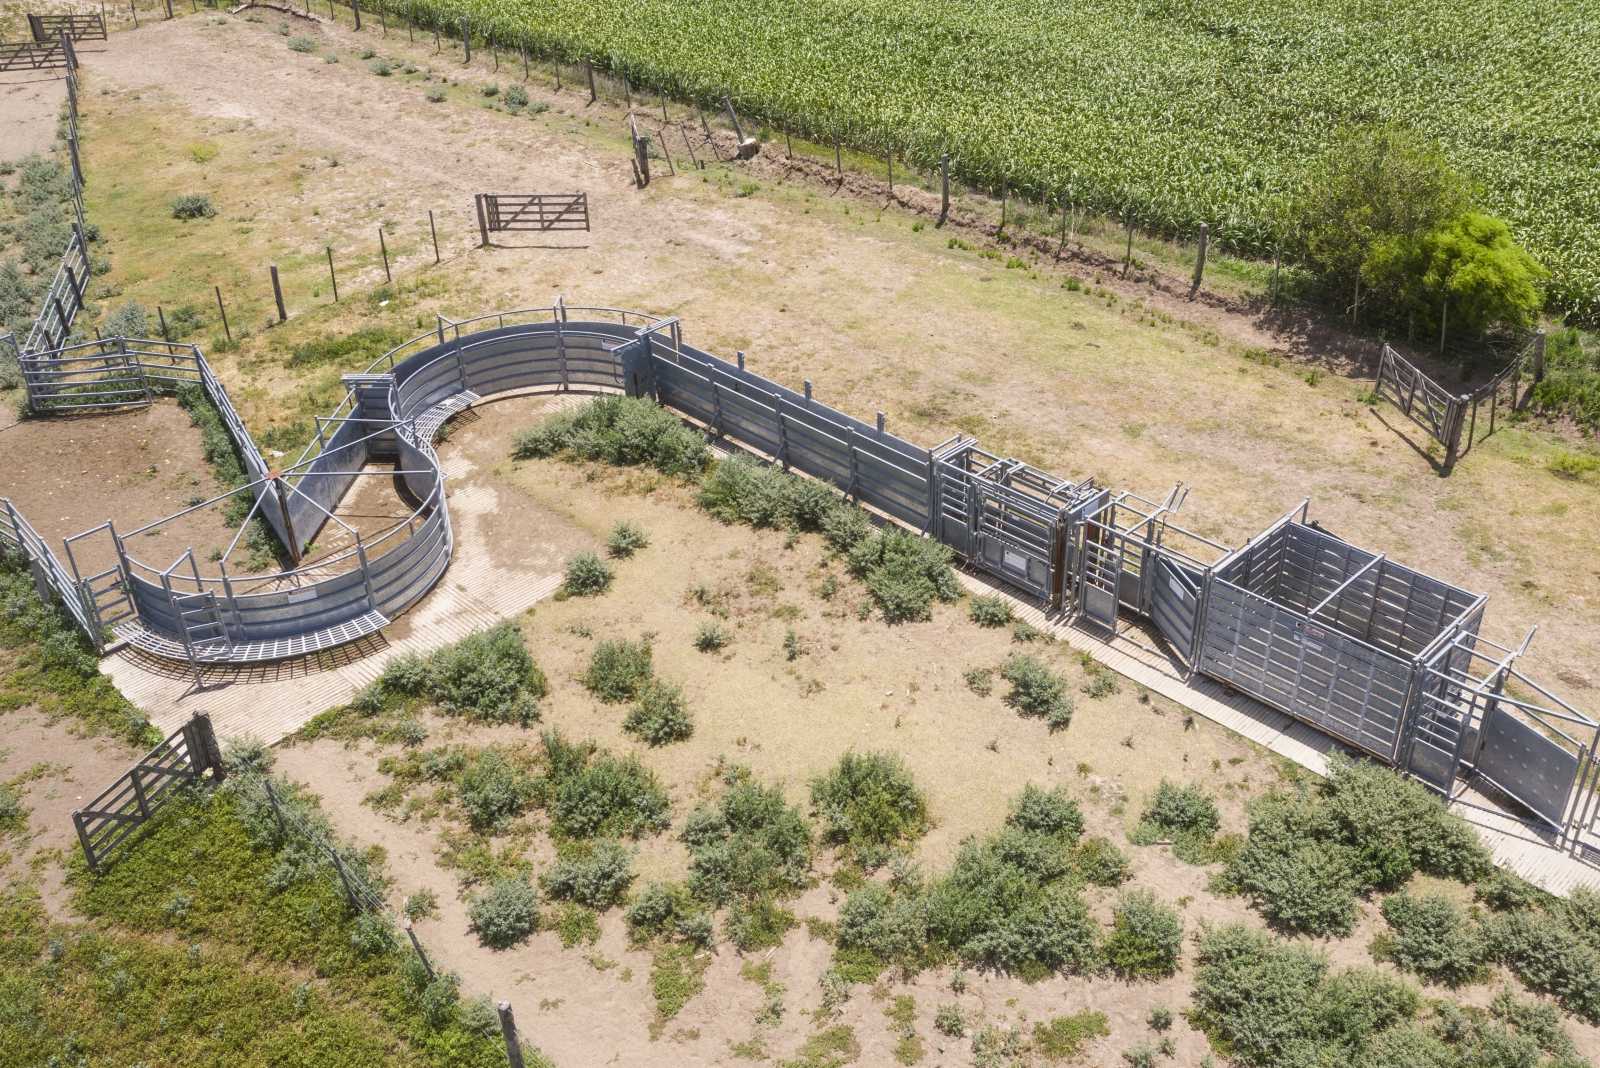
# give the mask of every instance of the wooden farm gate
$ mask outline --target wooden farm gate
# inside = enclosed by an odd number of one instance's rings
[[[63,34],[74,41],[91,40],[107,40],[107,31],[102,15],[98,13],[83,14],[29,14],[27,17],[31,34],[35,43],[56,43]]]
[[[556,194],[498,194],[480,193],[475,196],[476,210],[483,245],[488,246],[490,233],[516,232],[590,231],[587,193]]]
[[[16,43],[0,43],[0,73],[21,70],[69,70],[76,66],[71,51],[70,39],[63,37],[54,41],[41,43],[30,42]]]
[[[180,785],[200,781],[209,771],[214,782],[225,777],[222,758],[208,714],[198,713],[178,730],[166,738],[85,807],[73,811],[72,818],[90,870],[97,873],[132,835],[170,800]]]

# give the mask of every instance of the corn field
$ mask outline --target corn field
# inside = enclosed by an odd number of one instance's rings
[[[1131,212],[1142,229],[1182,236],[1209,222],[1214,237],[1237,251],[1269,256],[1282,237],[1277,218],[1309,161],[1344,124],[1395,121],[1430,134],[1551,272],[1551,307],[1589,321],[1600,319],[1600,63],[1595,20],[1556,0],[1393,0],[1325,0],[1309,5],[1246,0],[1107,0],[1093,5],[1034,0],[637,0],[622,5],[576,0],[386,0],[390,8],[458,35],[465,18],[474,37],[568,61],[588,59],[643,86],[710,104],[729,92],[741,112],[811,137],[901,155],[927,168],[948,150],[956,172],[969,183],[1108,213]]]

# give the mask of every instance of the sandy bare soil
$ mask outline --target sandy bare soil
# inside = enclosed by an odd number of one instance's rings
[[[63,81],[47,72],[33,71],[0,73],[0,162],[15,161],[31,154],[48,151],[55,138],[57,112],[66,99]]]

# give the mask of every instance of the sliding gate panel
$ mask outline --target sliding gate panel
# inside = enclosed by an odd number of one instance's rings
[[[1485,718],[1480,733],[1476,771],[1498,789],[1520,803],[1547,825],[1557,828],[1562,826],[1582,762],[1580,755],[1568,749],[1536,726],[1524,721],[1513,709],[1496,701]]]
[[[1395,759],[1411,681],[1412,664],[1326,627],[1307,621],[1297,613],[1222,580],[1213,580],[1205,607],[1198,669],[1387,762]]]
[[[1186,664],[1191,662],[1199,622],[1200,596],[1204,575],[1202,571],[1157,552],[1153,568],[1153,587],[1150,592],[1150,616],[1157,630]]]

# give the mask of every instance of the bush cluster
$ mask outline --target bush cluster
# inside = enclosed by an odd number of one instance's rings
[[[620,521],[612,528],[607,541],[607,550],[609,555],[617,559],[629,558],[650,544],[649,534],[641,527],[628,521]]]
[[[1189,863],[1203,864],[1227,857],[1227,849],[1237,842],[1237,836],[1230,836],[1222,849],[1217,846],[1216,837],[1221,825],[1220,814],[1214,800],[1197,784],[1180,786],[1163,779],[1141,815],[1141,819],[1130,837],[1136,844],[1147,845],[1162,842],[1171,842],[1174,856]]]
[[[1239,924],[1204,932],[1199,942],[1191,1021],[1238,1064],[1248,1067],[1351,1064],[1361,1068],[1571,1068],[1582,1064],[1552,1005],[1522,1001],[1503,989],[1485,1010],[1434,1002],[1425,1014],[1423,1000],[1411,985],[1368,968],[1332,973],[1324,956],[1311,949],[1282,942]]]
[[[547,731],[543,736],[547,768],[544,789],[555,833],[563,838],[638,838],[665,829],[669,823],[667,794],[655,775],[634,757],[620,758],[597,749],[590,743],[575,744],[566,742],[557,732]]]
[[[879,530],[856,542],[846,554],[848,571],[865,584],[878,606],[884,621],[892,624],[929,619],[934,601],[949,602],[959,598],[960,588],[951,565],[953,554],[950,548],[934,540],[892,527]]]
[[[1019,653],[1010,656],[1001,669],[1001,676],[1012,686],[1004,701],[1024,716],[1042,718],[1052,731],[1065,729],[1070,723],[1074,708],[1067,679],[1062,675],[1049,669],[1042,661],[1032,655]]]
[[[697,475],[708,463],[710,454],[703,437],[680,422],[674,415],[647,399],[630,397],[601,397],[576,410],[552,416],[516,438],[512,454],[515,459],[541,458],[562,455],[619,465],[648,465],[668,475]]]
[[[473,829],[482,832],[491,832],[499,829],[526,809],[537,796],[535,777],[508,761],[500,752],[491,749],[485,751],[467,763],[456,779],[458,798]]]
[[[1547,910],[1520,910],[1493,915],[1484,922],[1484,934],[1491,958],[1508,966],[1529,989],[1552,995],[1566,1010],[1592,1023],[1600,1023],[1600,937],[1584,927],[1581,920],[1575,925],[1569,905]]]
[[[358,696],[354,704],[360,712],[373,713],[410,700],[423,699],[439,707],[443,712],[480,722],[528,725],[539,720],[538,702],[548,691],[547,679],[534,662],[514,624],[506,622],[472,634],[425,657],[413,654],[398,657],[389,663],[378,679]]]
[[[891,849],[921,836],[928,827],[926,800],[903,762],[897,755],[879,752],[858,753],[846,752],[828,773],[813,780],[810,787],[813,812],[821,822],[824,842],[846,848],[857,862],[870,869],[883,863]]]
[[[173,198],[170,205],[172,218],[183,220],[214,217],[217,212],[207,194],[184,194]]]
[[[1428,981],[1454,987],[1481,979],[1485,973],[1487,947],[1481,931],[1457,904],[1443,895],[1398,893],[1382,901],[1381,912],[1391,931],[1375,947],[1379,956]]]
[[[693,946],[706,947],[713,942],[713,927],[709,911],[682,884],[652,883],[638,895],[626,912],[625,917],[631,940],[639,944],[658,939],[682,942]]]
[[[949,872],[928,882],[912,874],[899,877],[890,885],[869,883],[849,895],[840,913],[838,940],[842,967],[851,978],[864,979],[891,964],[908,970],[951,957],[976,966],[1036,977],[1053,972],[1086,972],[1098,968],[1104,959],[1095,924],[1078,889],[1084,882],[1099,881],[1113,885],[1126,875],[1123,867],[1109,880],[1103,868],[1102,848],[1117,851],[1102,839],[1080,843],[1082,815],[1063,791],[1028,787],[1014,801],[1005,827],[987,839],[966,842]],[[1131,962],[1135,938],[1144,939],[1159,929],[1134,907],[1128,919],[1139,928],[1125,938]]]
[[[980,595],[972,598],[968,606],[969,619],[980,626],[994,628],[1011,625],[1014,621],[1014,614],[1009,602],[999,595]]]
[[[745,768],[734,768],[725,774],[726,789],[716,801],[697,808],[688,816],[681,837],[691,854],[689,887],[697,898],[720,906],[738,898],[782,897],[801,890],[805,884],[812,860],[811,833],[801,812],[786,802],[780,790],[754,782]]]
[[[1372,763],[1334,760],[1327,779],[1316,788],[1295,793],[1273,792],[1252,805],[1248,840],[1227,869],[1226,880],[1246,893],[1269,921],[1289,930],[1320,935],[1348,933],[1354,921],[1357,895],[1399,887],[1417,872],[1469,881],[1489,871],[1489,855],[1471,828],[1451,813],[1427,789]]]

